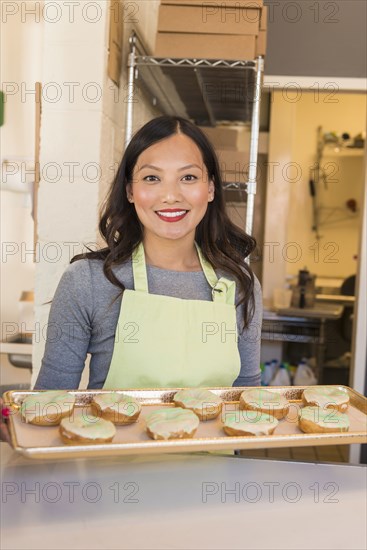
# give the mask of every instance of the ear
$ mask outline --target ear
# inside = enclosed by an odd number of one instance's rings
[[[215,186],[213,180],[211,180],[209,181],[208,198],[208,202],[212,202],[214,200]]]
[[[126,193],[128,201],[132,203],[133,202],[134,202],[133,198],[132,187],[130,183],[129,182],[126,186]]]

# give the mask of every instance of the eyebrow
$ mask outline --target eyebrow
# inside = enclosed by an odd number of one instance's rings
[[[146,164],[142,166],[136,171],[138,172],[142,170],[142,169],[147,168],[153,169],[158,171],[162,171],[162,169],[160,169],[160,168],[150,164]]]
[[[178,170],[181,171],[194,167],[195,167],[201,170],[202,170],[202,167],[198,166],[200,165],[194,164],[190,164],[185,166]]]
[[[148,168],[159,171],[163,171],[164,170],[156,166],[149,164],[144,164],[144,165],[140,167],[137,171],[138,172],[145,168]],[[178,171],[182,171],[190,168],[195,167],[201,170],[203,168],[196,164],[189,164],[179,169]]]

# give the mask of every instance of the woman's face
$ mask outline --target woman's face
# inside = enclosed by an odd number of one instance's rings
[[[207,172],[200,149],[190,138],[183,134],[176,134],[149,147],[139,156],[133,172],[133,182],[127,186],[127,195],[129,200],[134,203],[137,215],[144,228],[144,238],[182,239],[187,238],[194,240],[196,227],[205,215],[208,205],[214,198],[214,183],[209,181]]]

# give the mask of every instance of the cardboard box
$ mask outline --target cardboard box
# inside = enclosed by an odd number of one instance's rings
[[[220,166],[222,173],[243,174],[241,175],[245,175],[248,169],[249,159],[249,153],[245,151],[227,150],[216,150]]]
[[[229,7],[231,6],[236,7],[263,7],[263,0],[161,0],[161,5],[196,5],[211,4],[215,7],[225,5]]]
[[[247,172],[241,171],[240,170],[236,172],[230,172],[221,170],[222,180],[224,184],[229,183],[247,183],[248,179],[248,177]]]
[[[236,150],[244,151],[250,151],[250,146],[251,134],[249,130],[242,129],[239,133]],[[259,132],[258,147],[258,154],[268,154],[269,142],[269,132]]]
[[[266,6],[264,6],[261,10],[260,26],[260,30],[267,30],[267,25],[268,11],[268,7]]]
[[[238,133],[237,130],[223,127],[199,127],[207,136],[211,142],[215,149],[236,149],[238,137]]]
[[[158,57],[185,58],[201,58],[214,59],[237,60],[252,60],[255,56],[255,45],[256,37],[253,35],[230,35],[202,34],[159,32],[157,35],[154,55]]]
[[[255,57],[260,56],[265,56],[266,54],[267,40],[267,31],[265,30],[260,30],[258,36],[256,37],[255,56]]]
[[[233,158],[235,163],[238,162],[238,157],[235,157],[230,158],[230,151],[239,152],[243,155],[243,158],[249,158],[250,144],[251,134],[248,128],[243,127],[233,128],[228,128],[224,126],[219,126],[215,127],[199,127],[207,135],[217,152],[217,155],[233,164]],[[269,132],[259,132],[258,149],[258,154],[268,154],[269,140]]]
[[[218,34],[257,35],[259,31],[262,9],[254,7],[248,8],[229,7],[219,3],[216,5],[191,5],[171,4],[161,5],[159,11],[158,32],[187,32],[205,34]]]
[[[239,126],[238,129],[234,128],[228,128],[225,126],[216,126],[215,128],[204,126],[200,126],[200,129],[206,134],[220,157],[230,165],[237,162],[242,162],[241,158],[237,157],[231,156],[231,152],[240,153],[244,159],[249,158],[250,152],[250,147],[251,133],[249,128]],[[259,132],[258,151],[258,155],[267,155],[269,150],[269,132]],[[227,168],[227,170],[233,170],[233,168]]]
[[[122,62],[122,41],[123,25],[121,25],[122,17],[122,6],[119,0],[111,0],[110,7],[111,12],[110,15],[109,42],[108,67],[108,75],[118,87],[119,87]]]

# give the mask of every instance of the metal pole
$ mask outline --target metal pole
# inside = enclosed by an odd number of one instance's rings
[[[130,47],[130,52],[128,58],[128,92],[126,110],[126,119],[125,142],[125,150],[128,145],[130,141],[132,136],[133,118],[134,96],[135,63],[136,43],[136,37],[134,32],[129,39]]]
[[[246,189],[247,195],[246,222],[246,233],[252,236],[254,209],[254,203],[256,192],[257,161],[258,151],[260,116],[261,90],[263,68],[264,66],[264,61],[262,57],[258,57],[256,61],[256,80],[254,92],[254,100],[252,116],[250,148],[249,169],[248,181]],[[247,257],[245,262],[249,263],[249,257]]]

